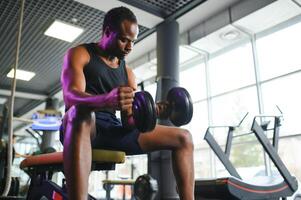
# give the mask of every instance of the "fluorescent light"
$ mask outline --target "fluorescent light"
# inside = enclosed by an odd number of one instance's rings
[[[21,80],[28,81],[32,79],[35,75],[35,73],[33,72],[26,71],[17,69],[16,76],[16,78]],[[8,72],[7,77],[12,78],[14,77],[14,69],[11,69],[9,73]]]
[[[52,37],[69,42],[73,42],[84,30],[82,28],[56,20],[55,20],[50,27],[46,30],[44,34],[48,36]]]

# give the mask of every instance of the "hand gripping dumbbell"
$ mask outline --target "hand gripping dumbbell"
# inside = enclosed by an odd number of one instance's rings
[[[193,104],[190,95],[186,89],[181,87],[175,87],[171,89],[170,89],[167,95],[167,100],[165,101],[157,102],[156,105],[156,112],[159,119],[168,119],[176,126],[181,126],[187,124],[191,121],[193,114]]]

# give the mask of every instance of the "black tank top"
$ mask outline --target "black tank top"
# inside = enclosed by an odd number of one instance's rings
[[[88,44],[82,44],[87,50],[90,56],[90,62],[85,65],[84,70],[83,69],[86,82],[86,87],[85,92],[96,95],[100,94],[104,94],[109,92],[116,87],[124,85],[128,85],[128,77],[124,60],[120,60],[119,66],[117,68],[113,68],[107,65],[100,57],[99,48],[96,43],[92,43]],[[105,109],[100,110],[102,111],[109,112],[115,115],[115,110],[109,108]]]

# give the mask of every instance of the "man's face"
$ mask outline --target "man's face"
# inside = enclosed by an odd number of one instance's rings
[[[112,31],[110,32],[110,36],[111,42],[110,40],[109,48],[112,54],[120,59],[122,59],[130,53],[133,47],[134,43],[137,38],[138,32],[139,32],[138,25],[138,24],[127,20],[123,20],[120,26],[120,30],[118,31]]]

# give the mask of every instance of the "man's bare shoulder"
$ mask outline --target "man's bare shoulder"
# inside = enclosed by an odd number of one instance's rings
[[[65,57],[69,62],[68,63],[73,65],[74,66],[80,65],[82,66],[88,63],[90,59],[90,56],[87,50],[83,45],[80,45],[69,49],[66,54]]]

